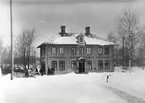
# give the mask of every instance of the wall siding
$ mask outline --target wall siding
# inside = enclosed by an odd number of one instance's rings
[[[61,74],[70,72],[74,71],[71,68],[71,62],[75,60],[79,57],[81,56],[85,56],[86,58],[86,60],[91,60],[92,62],[92,70],[88,70],[86,67],[86,61],[85,64],[85,71],[88,72],[112,72],[114,71],[113,60],[113,48],[114,48],[113,46],[109,46],[110,50],[109,48],[109,55],[104,55],[104,50],[105,46],[103,46],[103,55],[99,55],[98,52],[98,47],[100,46],[94,45],[87,45],[83,46],[75,45],[48,45],[46,46],[45,47],[45,55],[40,54],[40,57],[41,61],[45,61],[45,68],[46,68],[50,67],[51,69],[51,61],[57,61],[57,70],[54,72],[57,74]],[[99,60],[103,60],[103,67],[105,67],[105,60],[109,60],[110,62],[110,70],[104,70],[106,69],[101,70],[98,70],[98,62]],[[65,61],[65,71],[59,71],[59,61]],[[56,54],[52,54],[51,51],[52,46],[57,48],[57,52]],[[80,47],[84,47],[84,54],[80,55],[79,53],[79,49]],[[86,48],[88,47],[92,48],[91,53],[92,54],[87,54],[86,52]],[[75,47],[77,49],[77,53],[73,55],[71,49],[73,47]],[[62,56],[59,52],[59,48],[62,47],[64,48],[64,53]],[[42,49],[41,47],[40,49]]]

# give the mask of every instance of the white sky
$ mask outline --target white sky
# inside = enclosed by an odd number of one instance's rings
[[[105,36],[110,31],[115,29],[115,25],[118,18],[120,16],[124,9],[130,7],[134,9],[138,14],[140,18],[141,24],[145,24],[145,0],[88,0],[90,1],[86,0],[85,1],[81,0],[77,1],[77,0],[46,0],[12,0],[13,2],[13,18],[14,22],[13,23],[14,37],[21,34],[23,30],[31,29],[36,28],[36,33],[37,37],[36,41],[36,45],[38,45],[42,42],[47,40],[47,38],[59,32],[60,32],[60,27],[61,25],[65,25],[67,26],[66,31],[71,32],[85,32],[85,28],[86,26],[90,26],[91,28],[91,32],[96,34],[100,36]],[[9,21],[9,0],[1,0],[0,3],[0,14],[1,12],[0,21],[0,34],[2,34],[4,43],[5,46],[10,45]],[[47,23],[38,22],[41,20],[46,22]]]

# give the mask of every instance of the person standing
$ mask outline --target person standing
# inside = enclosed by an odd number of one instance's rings
[[[109,81],[109,77],[112,75],[107,75],[106,80],[107,84]]]
[[[106,80],[107,84],[108,83],[109,75],[107,75]]]

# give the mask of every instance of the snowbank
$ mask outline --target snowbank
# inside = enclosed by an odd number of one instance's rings
[[[84,74],[80,74],[68,73],[70,74],[60,75],[50,76],[46,76],[40,77],[42,76],[38,76],[35,78],[25,78],[27,79],[21,78],[16,78],[12,81],[9,80],[11,76],[7,76],[0,79],[0,81],[2,85],[0,85],[0,103],[126,103],[126,102],[113,93],[103,87],[102,83],[106,82],[102,80],[104,80],[104,73],[96,73]]]
[[[143,98],[145,101],[145,71],[138,69],[140,68],[136,68],[132,70],[137,71],[135,72],[130,72],[130,73],[128,72],[124,73],[118,72],[112,73],[112,76],[110,78],[110,82],[109,80],[110,84],[108,84],[112,87],[114,87],[127,92],[135,96]]]
[[[145,71],[137,71],[139,72],[134,72],[128,73],[130,72],[121,73],[123,72],[105,73],[99,73],[79,74],[71,73],[67,74],[51,76],[38,76],[35,78],[16,78],[15,77],[13,81],[10,80],[10,75],[4,76],[0,78],[0,84],[1,82],[0,89],[0,103],[49,103],[47,102],[54,103],[127,103],[110,90],[105,88],[103,85],[110,86],[129,93],[138,97],[141,97],[145,99],[145,88],[144,90],[145,84]],[[106,83],[106,76],[108,75],[111,74],[111,76],[109,79],[109,83]]]

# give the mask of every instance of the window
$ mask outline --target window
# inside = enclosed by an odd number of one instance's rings
[[[79,52],[80,54],[84,54],[84,48],[82,47],[80,47]]]
[[[91,54],[91,48],[87,48],[87,54]]]
[[[72,70],[76,70],[77,66],[77,62],[76,61],[72,61],[71,64],[71,66]]]
[[[72,54],[76,54],[76,48],[74,46],[72,49]]]
[[[60,71],[64,71],[65,69],[65,62],[63,61],[59,61],[59,69]]]
[[[110,64],[109,60],[106,60],[105,63],[105,70],[109,70],[110,68]]]
[[[92,68],[92,61],[87,61],[87,69],[91,70]]]
[[[99,70],[103,70],[103,62],[104,61],[100,60],[98,62],[98,68]]]
[[[109,47],[106,47],[105,50],[105,54],[104,52],[105,55],[109,55]]]
[[[60,54],[64,54],[64,48],[60,48]]]
[[[57,70],[57,61],[52,61],[51,64],[51,68],[55,68],[53,69]]]
[[[45,48],[43,46],[41,49],[41,55],[44,56],[45,56]]]
[[[42,56],[43,55],[42,52],[42,47],[40,50],[40,55]]]
[[[98,54],[102,55],[103,53],[103,48],[102,47],[98,47]]]
[[[54,46],[51,51],[52,54],[56,54],[56,48]]]
[[[45,62],[43,61],[41,61],[41,69],[44,70],[45,70]]]
[[[83,42],[83,37],[80,37],[80,42]]]

